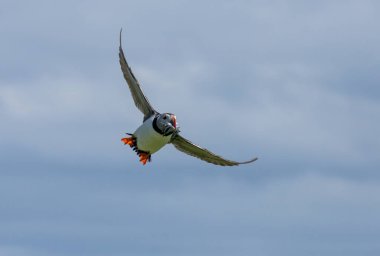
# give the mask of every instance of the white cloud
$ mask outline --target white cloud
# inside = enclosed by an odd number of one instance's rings
[[[64,79],[57,77],[44,77],[35,81],[19,84],[5,84],[0,89],[3,114],[12,118],[34,120],[37,122],[43,119],[46,121],[57,119],[61,119],[64,121],[69,121],[85,115],[91,115],[95,117],[95,114],[101,116],[108,114],[116,115],[121,113],[122,101],[109,100],[118,97],[117,90],[111,90],[118,87],[103,88],[108,90],[99,91],[100,85],[95,81],[85,80],[82,78],[72,78]]]
[[[114,1],[101,3],[68,1],[57,3],[36,1],[20,9],[17,1],[7,1],[0,11],[0,30],[3,37],[0,43],[0,92],[1,202],[0,253],[23,255],[25,251],[47,252],[51,255],[82,255],[85,248],[88,253],[150,255],[152,251],[163,254],[233,255],[238,247],[244,254],[273,255],[378,255],[379,221],[378,178],[380,142],[378,137],[380,109],[378,98],[379,25],[375,1],[265,2],[261,1],[209,2],[165,1]],[[153,163],[144,167],[140,166],[134,153],[119,142],[123,132],[133,132],[143,117],[135,107],[117,62],[118,30],[124,28],[124,47],[127,57],[147,96],[157,109],[176,113],[184,136],[228,158],[242,160],[256,154],[261,158],[254,164],[231,169],[209,165],[168,148],[153,156]],[[13,236],[13,241],[1,239]]]
[[[375,153],[380,147],[380,141],[374,135],[380,128],[375,118],[380,112],[380,105],[374,101],[343,94],[327,87],[318,80],[326,74],[305,65],[295,64],[285,68],[281,65],[270,67],[263,65],[254,66],[259,70],[257,78],[247,78],[241,82],[241,86],[221,83],[220,87],[224,89],[227,96],[222,98],[214,94],[207,82],[209,76],[213,77],[218,74],[210,65],[200,60],[190,62],[177,66],[167,64],[161,67],[137,66],[133,69],[152,104],[159,110],[176,113],[184,135],[196,142],[215,151],[219,145],[224,147],[220,153],[235,158],[246,158],[254,154],[260,154],[260,147],[275,148],[278,152],[283,151],[319,159],[334,159],[338,162],[347,161],[359,163],[369,161],[375,161]],[[83,137],[83,132],[89,129],[88,134],[103,134],[110,132],[111,124],[127,126],[132,132],[141,121],[141,114],[135,107],[125,82],[120,75],[120,79],[110,79],[111,86],[83,78],[73,77],[64,79],[57,77],[45,77],[28,84],[9,84],[1,88],[2,113],[17,124],[29,123],[29,130],[34,127],[34,135],[40,138],[39,133],[52,136],[58,132],[65,138],[72,138],[71,143]],[[245,90],[243,101],[237,102],[228,97],[228,90]],[[230,150],[228,145],[248,152],[241,154]],[[54,128],[54,134],[45,128]],[[41,139],[36,142],[41,148]],[[193,86],[204,83],[204,87]],[[246,88],[245,84],[255,84]],[[73,123],[77,128],[72,130]],[[222,76],[228,77],[229,73]]]

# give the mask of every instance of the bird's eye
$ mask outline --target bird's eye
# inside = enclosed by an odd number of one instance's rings
[[[165,120],[166,120],[167,116],[166,115],[162,118]]]

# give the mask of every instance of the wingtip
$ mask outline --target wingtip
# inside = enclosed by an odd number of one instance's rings
[[[119,33],[119,48],[123,47],[122,46],[122,28],[123,30],[122,26]]]
[[[254,162],[258,160],[258,157],[254,157],[253,159],[243,162],[239,163],[240,164],[246,164]]]

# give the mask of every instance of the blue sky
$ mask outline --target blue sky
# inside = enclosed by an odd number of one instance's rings
[[[379,3],[375,1],[122,1],[2,1],[0,11],[0,133],[0,256],[130,255],[380,255],[380,221],[380,135],[380,77],[379,72],[380,54]],[[126,56],[150,101],[159,111],[176,113],[183,136],[230,159],[244,160],[256,155],[260,159],[253,164],[230,168],[217,167],[180,153],[170,145],[153,155],[152,164],[141,166],[135,153],[119,141],[125,132],[133,132],[142,121],[142,116],[134,105],[118,64],[118,34],[121,26]]]

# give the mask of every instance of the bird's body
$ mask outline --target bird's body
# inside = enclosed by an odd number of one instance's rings
[[[170,139],[171,139],[171,135],[165,136],[159,133],[154,129],[153,122],[156,116],[152,116],[143,122],[143,124],[137,128],[137,130],[132,135],[136,138],[137,148],[142,151],[151,153],[152,154],[156,152],[164,146],[169,143]]]
[[[127,82],[136,106],[144,115],[144,119],[143,124],[139,126],[133,134],[129,134],[131,137],[122,138],[123,142],[128,145],[137,153],[140,158],[140,161],[145,165],[147,161],[151,161],[151,155],[159,150],[167,144],[172,144],[180,151],[210,163],[223,166],[231,166],[249,163],[258,159],[256,158],[243,162],[238,162],[225,159],[205,149],[194,144],[180,135],[179,134],[179,128],[174,114],[170,113],[160,113],[153,108],[144,94],[137,80],[127,62],[121,45],[121,30],[120,33],[119,60],[124,77]]]

